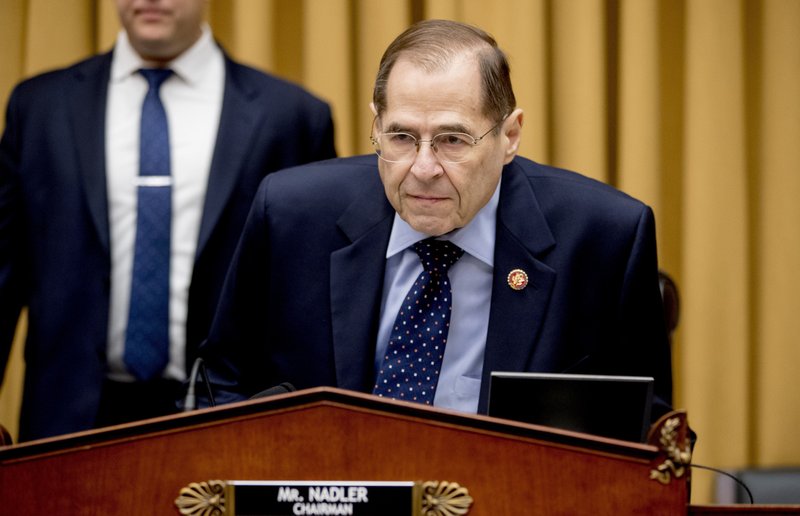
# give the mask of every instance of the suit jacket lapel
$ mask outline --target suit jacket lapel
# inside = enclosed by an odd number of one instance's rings
[[[351,243],[331,254],[331,314],[337,382],[339,387],[359,391],[371,391],[374,372],[374,354],[385,264],[385,254],[392,225],[394,212],[386,199],[378,176],[376,172],[363,192],[338,221],[338,225]]]
[[[522,371],[531,361],[556,277],[556,272],[538,259],[555,245],[555,241],[537,201],[529,181],[519,165],[513,162],[504,171],[497,217],[497,226],[492,297],[479,405],[479,412],[485,413],[487,409],[489,378],[491,371]],[[519,268],[528,275],[528,284],[523,290],[514,290],[507,284],[508,273]]]
[[[66,137],[73,139],[73,146],[76,150],[80,175],[82,179],[90,214],[100,242],[105,251],[109,252],[109,230],[107,193],[105,163],[105,125],[106,105],[111,63],[111,52],[88,61],[75,69],[71,90],[63,93],[67,99],[71,125],[69,133]]]
[[[209,175],[207,191],[195,257],[199,256],[204,248],[233,190],[242,169],[242,162],[248,154],[247,150],[250,146],[255,122],[258,118],[253,112],[257,105],[254,101],[260,93],[243,81],[239,73],[238,67],[226,54],[225,58],[226,78],[219,127]]]

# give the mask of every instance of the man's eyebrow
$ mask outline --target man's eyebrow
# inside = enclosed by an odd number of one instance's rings
[[[437,133],[461,133],[470,134],[469,129],[465,125],[459,123],[451,124],[438,127]]]
[[[468,128],[464,124],[458,123],[448,124],[437,127],[434,132],[434,136],[443,133],[460,133],[471,134]],[[407,126],[402,125],[396,122],[391,122],[383,130],[384,133],[408,133],[416,136],[419,132]]]
[[[413,132],[408,128],[403,126],[395,122],[392,122],[386,126],[383,130],[383,132],[388,133],[395,133],[400,132],[409,133]]]

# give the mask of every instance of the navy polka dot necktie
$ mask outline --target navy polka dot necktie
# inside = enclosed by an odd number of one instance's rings
[[[413,247],[419,256],[424,268],[405,298],[398,314],[390,336],[390,340],[377,377],[373,392],[377,395],[432,405],[438,381],[447,340],[452,303],[450,282],[446,272],[463,254],[463,250],[449,242],[430,238],[417,243]]]
[[[140,168],[137,180],[137,221],[128,326],[126,332],[124,359],[127,368],[138,380],[145,381],[155,378],[164,370],[169,360],[169,291],[171,212],[171,173],[169,135],[166,113],[159,94],[160,87],[172,72],[167,69],[144,69],[139,72],[148,80],[149,88],[142,105],[140,137]]]

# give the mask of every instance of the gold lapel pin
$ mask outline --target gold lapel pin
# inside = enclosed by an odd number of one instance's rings
[[[509,286],[513,289],[518,291],[524,289],[528,284],[528,276],[526,272],[521,269],[514,269],[508,274],[507,278],[507,282]]]

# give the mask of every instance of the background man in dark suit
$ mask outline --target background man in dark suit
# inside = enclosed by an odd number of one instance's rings
[[[29,325],[25,352],[26,372],[19,438],[38,438],[172,412],[200,342],[206,337],[225,275],[258,183],[271,171],[335,155],[330,107],[296,86],[234,62],[217,46],[203,18],[207,0],[116,0],[123,28],[111,53],[95,56],[68,68],[37,76],[18,85],[8,103],[6,128],[0,148],[0,372],[4,369],[21,306],[29,308]],[[135,245],[149,233],[136,227],[148,214],[141,190],[166,187],[169,215],[149,217],[166,225],[166,294],[157,300],[166,309],[159,352],[165,363],[157,363],[150,374],[141,374],[129,366],[126,331],[133,304]],[[141,69],[169,69],[152,99],[162,114],[160,130],[147,129],[142,112],[149,86]],[[159,140],[167,156],[164,173],[156,177],[144,177],[145,145],[147,139]]]
[[[489,376],[492,371],[537,371],[654,376],[659,416],[671,403],[671,368],[658,284],[654,218],[650,208],[611,187],[572,172],[551,168],[517,156],[524,114],[516,106],[506,58],[491,37],[479,29],[454,22],[428,20],[411,27],[391,44],[381,60],[373,97],[374,124],[372,138],[378,155],[332,160],[270,175],[262,182],[227,279],[208,341],[200,349],[208,363],[218,402],[240,400],[270,386],[288,381],[299,388],[326,385],[419,401],[466,412],[486,412]],[[454,263],[428,273],[427,254],[412,249],[421,240],[426,248],[445,247],[443,255],[460,255]],[[416,290],[432,288],[424,276],[437,277],[442,290],[416,301]],[[450,324],[432,325],[426,319],[434,313]]]

